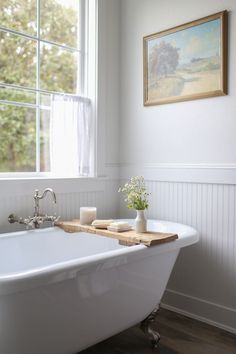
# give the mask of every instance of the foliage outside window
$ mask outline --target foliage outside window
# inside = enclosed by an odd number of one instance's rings
[[[84,34],[80,19],[84,14],[83,0],[1,0],[0,5],[0,172],[50,172],[49,136],[50,116],[50,92],[57,92],[82,95],[82,77],[80,73],[84,58],[83,38]]]

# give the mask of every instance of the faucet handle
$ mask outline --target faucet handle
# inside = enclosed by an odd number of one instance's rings
[[[58,222],[60,218],[60,216],[57,216],[54,221],[54,223]]]
[[[34,219],[35,218],[29,218],[26,220],[26,224],[29,228],[30,227],[34,229],[35,228]]]
[[[8,217],[8,222],[11,223],[11,224],[16,222],[17,220],[17,219],[16,215],[12,213],[12,215],[11,213]]]
[[[54,225],[59,221],[60,217],[61,216],[53,216],[51,222],[52,220],[52,226],[56,226]]]
[[[34,199],[37,199],[39,195],[39,190],[37,189],[35,189]]]

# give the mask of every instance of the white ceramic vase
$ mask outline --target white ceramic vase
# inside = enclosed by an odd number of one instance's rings
[[[145,210],[136,210],[137,214],[134,225],[134,230],[135,228],[136,233],[143,233],[147,231],[147,220],[145,214]]]

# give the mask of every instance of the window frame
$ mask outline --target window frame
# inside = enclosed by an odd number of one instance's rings
[[[0,25],[0,31],[36,41],[37,52],[36,53],[36,84],[35,88],[0,82],[0,87],[20,90],[23,92],[35,93],[35,103],[31,103],[5,100],[0,99],[0,104],[24,107],[34,108],[36,111],[35,119],[36,125],[36,147],[35,166],[36,168],[34,172],[0,172],[0,179],[13,179],[46,178],[65,178],[64,176],[56,176],[50,172],[40,172],[40,114],[41,110],[50,110],[50,107],[41,104],[40,99],[40,94],[58,94],[70,96],[77,96],[89,97],[88,81],[91,79],[88,76],[88,44],[89,36],[88,32],[89,28],[89,0],[79,0],[79,32],[79,48],[76,48],[61,44],[53,41],[42,39],[40,33],[40,13],[41,7],[40,0],[37,0],[37,30],[35,35],[31,35],[24,32],[8,28]],[[78,54],[78,69],[77,69],[79,81],[77,84],[79,94],[51,91],[40,88],[40,49],[41,43],[55,46],[58,48],[65,49]],[[77,178],[81,176],[79,176],[66,177],[66,178]]]

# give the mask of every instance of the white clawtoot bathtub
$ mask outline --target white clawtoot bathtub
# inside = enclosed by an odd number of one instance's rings
[[[148,221],[148,230],[178,233],[179,239],[171,242],[149,248],[143,245],[129,246],[120,246],[117,240],[85,233],[68,234],[58,228],[53,228],[4,234],[0,235],[0,354],[74,354],[102,340],[138,323],[148,316],[160,301],[180,249],[198,241],[198,233],[192,228],[184,225],[167,222]]]

